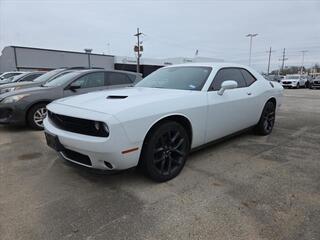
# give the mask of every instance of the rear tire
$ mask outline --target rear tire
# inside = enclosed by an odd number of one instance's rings
[[[31,107],[28,112],[27,117],[27,122],[30,127],[36,130],[43,130],[43,121],[46,116],[47,112],[46,107],[47,104],[43,103],[39,103]]]
[[[172,121],[167,121],[153,129],[148,135],[143,146],[141,158],[140,162],[140,166],[144,173],[149,177],[155,181],[160,182],[164,182],[174,178],[180,173],[184,166],[188,155],[190,150],[190,140],[188,136],[187,132],[183,126],[176,122]]]
[[[275,110],[276,108],[274,103],[270,101],[268,101],[265,105],[265,106],[263,110],[259,121],[257,125],[256,126],[256,132],[260,135],[268,135],[272,132],[275,120]]]

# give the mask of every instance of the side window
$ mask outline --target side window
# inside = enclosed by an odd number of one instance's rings
[[[122,73],[113,72],[109,72],[105,75],[107,75],[107,85],[118,85],[127,84],[131,84],[132,82],[128,76],[126,74]]]
[[[247,86],[250,86],[254,81],[255,83],[256,79],[251,73],[244,69],[242,69],[240,70],[246,82]]]
[[[244,79],[239,69],[235,68],[227,68],[219,70],[215,77],[213,81],[212,88],[215,91],[219,90],[221,87],[222,82],[228,80],[233,80],[237,82],[238,84],[238,88],[245,87],[246,87],[246,84]]]
[[[43,74],[37,73],[39,74],[32,74],[22,78],[20,81],[31,81],[38,77],[42,75]]]
[[[127,76],[130,78],[131,82],[139,81],[141,78],[142,77],[132,74],[128,74]]]
[[[87,88],[100,87],[105,85],[104,82],[104,72],[93,72],[95,73],[90,73],[83,76],[77,79],[74,83],[81,86],[81,88]]]

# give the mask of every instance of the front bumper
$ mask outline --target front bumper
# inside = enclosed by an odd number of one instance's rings
[[[10,124],[21,125],[25,124],[26,117],[25,116],[26,112],[24,106],[16,103],[12,103],[6,104],[0,102],[0,124]]]
[[[297,87],[298,82],[293,82],[290,81],[286,82],[281,82],[281,84],[284,88],[287,87]]]
[[[134,143],[130,142],[120,123],[110,127],[110,136],[106,138],[102,137],[89,136],[62,130],[58,128],[47,118],[44,121],[44,126],[47,133],[57,137],[62,146],[62,149],[58,151],[61,157],[76,164],[91,168],[103,170],[121,170],[130,168],[136,166],[139,160],[142,143]],[[135,151],[131,151],[127,153],[122,153],[129,149],[136,149]]]
[[[311,88],[320,88],[320,81],[313,81],[315,82],[311,82],[310,85]]]

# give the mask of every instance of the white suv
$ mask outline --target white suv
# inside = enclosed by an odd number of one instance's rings
[[[307,79],[302,76],[298,74],[294,74],[290,75],[286,75],[281,81],[281,83],[284,88],[288,87],[291,88],[295,88],[306,87]]]

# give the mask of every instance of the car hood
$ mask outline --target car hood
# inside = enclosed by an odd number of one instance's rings
[[[23,94],[31,94],[42,93],[50,88],[46,87],[29,87],[31,88],[27,88],[19,90],[9,92],[1,94],[0,93],[0,98],[2,99],[7,97]]]
[[[0,89],[8,88],[17,87],[31,85],[37,85],[37,83],[31,81],[29,82],[21,82],[13,83],[9,83],[1,85],[0,84]]]
[[[107,90],[89,93],[77,96],[68,97],[54,101],[53,105],[56,104],[67,105],[65,106],[80,108],[108,114],[115,115],[120,112],[124,111],[129,108],[142,107],[147,104],[153,104],[157,102],[172,101],[173,103],[175,99],[183,97],[188,95],[195,91],[152,88],[133,87],[124,88],[115,90]]]

